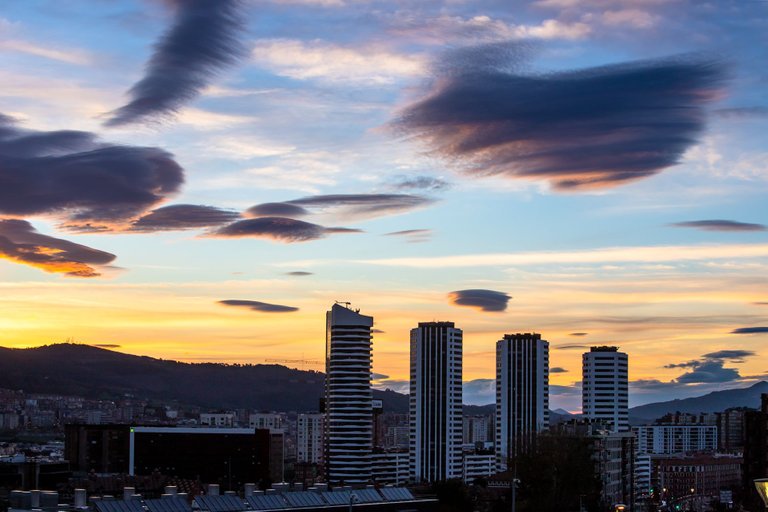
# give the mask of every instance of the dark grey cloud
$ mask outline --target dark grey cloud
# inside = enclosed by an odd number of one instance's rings
[[[19,216],[41,214],[56,214],[78,222],[93,220],[104,222],[124,222],[141,214],[178,190],[183,181],[183,171],[170,154],[158,148],[110,145],[99,142],[93,133],[73,131],[35,131],[18,129],[10,117],[0,115],[0,214]]]
[[[713,360],[701,364],[691,371],[680,376],[675,381],[682,384],[701,383],[711,383],[728,382],[740,379],[741,377],[737,369],[724,367],[724,361],[720,360]]]
[[[383,379],[376,382],[374,386],[376,389],[387,390],[391,390],[400,393],[404,394],[408,394],[410,389],[410,382],[407,380]]]
[[[371,373],[371,379],[374,380],[380,380],[387,379],[391,378],[387,375],[378,373]]]
[[[293,276],[306,276],[313,275],[313,273],[312,272],[304,271],[290,271],[292,272],[287,272],[286,275]]]
[[[521,73],[519,63],[527,58],[525,46],[506,44],[483,45],[452,52],[436,68],[437,74],[433,89],[427,98],[408,107],[394,123],[395,127],[424,141],[436,154],[456,162],[469,174],[481,176],[493,175],[546,180],[557,189],[609,187],[650,176],[678,163],[685,150],[696,143],[705,126],[705,106],[714,99],[724,80],[723,66],[719,62],[696,59],[692,57],[629,63],[538,75]]]
[[[740,107],[716,109],[714,112],[719,116],[725,118],[732,118],[736,119],[749,118],[761,118],[768,117],[768,107],[762,106],[753,106],[751,107]]]
[[[754,351],[739,349],[724,349],[718,351],[712,352],[702,355],[700,359],[677,363],[667,364],[663,368],[699,368],[707,364],[715,362],[720,363],[728,362],[735,363],[743,363],[746,358],[752,357],[757,355]]]
[[[447,181],[442,178],[425,175],[418,175],[414,176],[400,176],[395,178],[391,185],[393,189],[402,191],[419,190],[423,190],[436,192],[449,189],[452,185]]]
[[[726,349],[704,354],[702,357],[706,359],[721,359],[730,360],[733,362],[743,362],[745,358],[746,358],[758,355],[754,351],[737,349]]]
[[[766,226],[761,224],[740,222],[736,221],[714,219],[716,220],[706,220],[679,222],[671,224],[671,226],[678,227],[694,228],[709,231],[721,231],[734,232],[755,231],[764,231],[768,230]]]
[[[211,232],[211,236],[231,238],[236,237],[247,237],[264,238],[288,243],[309,241],[323,238],[329,234],[344,233],[360,233],[360,230],[348,228],[328,228],[312,223],[284,217],[258,217],[260,218],[244,219],[222,227]]]
[[[302,207],[294,204],[276,202],[278,203],[265,203],[254,206],[246,210],[245,215],[251,217],[288,217],[292,218],[297,217],[301,217],[309,214],[309,211]]]
[[[768,333],[768,327],[764,327],[760,326],[761,327],[749,327],[737,328],[731,331],[731,334],[753,334]]]
[[[90,346],[101,348],[110,349],[115,348],[119,348],[122,346],[119,344],[93,344]]]
[[[662,381],[657,379],[638,379],[630,383],[633,389],[648,390],[656,390],[667,389],[671,387],[677,387],[677,383],[673,381],[667,382]]]
[[[665,368],[671,369],[674,368],[695,368],[701,365],[703,362],[696,360],[693,360],[680,363],[671,363],[663,366]]]
[[[512,297],[502,292],[484,289],[470,289],[449,292],[448,297],[452,304],[460,306],[474,307],[487,312],[500,312],[506,310],[508,302]]]
[[[74,277],[96,277],[101,275],[96,267],[107,265],[115,259],[115,255],[107,252],[98,250],[68,241],[39,233],[34,228],[28,221],[16,219],[0,219],[0,258],[27,265],[53,273],[59,273]]]
[[[215,77],[245,54],[245,48],[239,39],[243,26],[240,17],[240,0],[180,0],[173,3],[176,8],[176,14],[173,26],[161,38],[155,46],[153,54],[146,66],[144,77],[129,90],[130,101],[111,113],[105,124],[110,127],[156,119],[172,115],[201,92]]]
[[[375,333],[382,334],[386,332],[380,329],[374,328],[375,329],[371,329],[371,333]]]
[[[563,345],[555,347],[556,349],[563,350],[586,350],[590,348],[590,346],[588,345],[574,344],[565,344],[567,345]]]
[[[495,379],[477,379],[470,381],[463,382],[463,403],[473,405],[484,405],[494,403],[496,390],[495,387]]]
[[[550,368],[549,372],[552,373],[567,373],[568,371],[568,370],[561,367],[552,367],[554,368]]]
[[[576,382],[569,386],[563,385],[550,385],[549,390],[551,395],[566,396],[580,396],[582,392],[581,389],[581,382]]]
[[[668,383],[656,381],[656,384],[650,383],[644,383],[645,387],[649,388],[654,385],[659,389],[665,385],[718,383],[735,381],[744,379],[736,368],[726,368],[725,363],[744,363],[746,358],[753,357],[757,355],[754,351],[739,349],[725,349],[701,355],[701,359],[665,365],[664,368],[678,368],[691,369]]]
[[[568,335],[570,336],[579,337],[586,336],[589,334],[586,332],[573,332]]]
[[[140,218],[131,225],[129,231],[148,232],[194,229],[217,226],[233,222],[240,217],[238,212],[211,206],[183,204],[164,206],[154,210]]]
[[[753,305],[757,305],[762,306],[768,305],[768,301],[760,301],[758,302],[753,302]]]
[[[272,313],[277,313],[294,312],[299,310],[299,308],[288,306],[267,303],[258,301],[248,300],[228,299],[230,300],[221,300],[217,303],[227,306],[248,308],[254,311]]]

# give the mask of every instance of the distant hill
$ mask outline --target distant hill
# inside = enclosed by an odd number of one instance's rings
[[[760,393],[768,393],[768,382],[762,381],[749,387],[712,392],[703,396],[653,403],[635,407],[629,409],[630,423],[636,424],[654,420],[669,413],[680,412],[690,413],[719,412],[731,407],[739,407],[760,408]]]
[[[64,343],[26,349],[10,349],[0,347],[0,388],[19,389],[29,393],[44,393],[81,396],[92,399],[117,399],[129,394],[138,398],[171,401],[211,409],[228,409],[239,408],[282,411],[317,411],[323,389],[324,373],[291,369],[280,365],[232,365],[212,363],[185,363],[142,356],[135,356],[86,345]],[[408,396],[391,391],[374,391],[374,398],[383,400],[386,411],[407,413],[408,409]]]

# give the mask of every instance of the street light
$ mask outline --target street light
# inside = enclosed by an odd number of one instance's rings
[[[359,498],[357,496],[354,492],[350,492],[349,501],[349,512],[353,512],[353,504],[357,503],[359,502]]]
[[[766,508],[768,508],[768,478],[763,478],[761,479],[755,479],[754,484],[756,488],[758,493],[765,504]]]

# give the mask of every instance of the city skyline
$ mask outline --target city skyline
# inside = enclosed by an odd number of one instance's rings
[[[333,300],[350,301],[373,316],[374,385],[403,391],[408,385],[409,330],[421,321],[453,321],[463,329],[465,402],[492,403],[496,341],[505,333],[538,332],[550,342],[552,408],[580,408],[581,354],[591,346],[616,345],[631,355],[629,406],[746,385],[768,377],[764,348],[768,333],[768,231],[764,199],[768,189],[767,102],[761,49],[767,46],[768,9],[764,2],[622,1],[537,0],[510,6],[503,2],[401,2],[321,0],[198,3],[127,0],[62,5],[39,0],[0,7],[0,269],[0,347],[30,347],[72,339],[133,354],[196,362],[264,363],[267,359],[324,361],[322,314]],[[462,92],[478,100],[478,112],[464,102]]]

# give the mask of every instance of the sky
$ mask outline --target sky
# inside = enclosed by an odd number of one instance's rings
[[[29,0],[3,3],[0,10],[0,346],[24,348],[68,340],[136,354],[193,362],[282,363],[302,369],[323,370],[325,313],[335,301],[349,302],[374,318],[375,386],[403,391],[408,383],[409,331],[421,321],[450,320],[464,331],[465,403],[492,403],[496,341],[506,333],[537,332],[550,343],[552,407],[580,409],[581,353],[596,345],[615,345],[630,355],[630,406],[749,385],[768,377],[768,65],[768,2],[760,0],[541,0],[513,2],[496,0]]]

